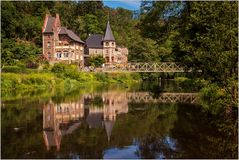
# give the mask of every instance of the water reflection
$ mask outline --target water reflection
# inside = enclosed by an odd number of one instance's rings
[[[43,106],[43,135],[45,144],[48,151],[52,146],[56,147],[58,151],[60,150],[61,140],[64,135],[70,134],[79,127],[82,122],[86,121],[90,129],[91,128],[105,128],[108,140],[109,141],[114,124],[116,120],[116,114],[128,113],[128,102],[126,92],[121,93],[115,92],[108,92],[100,94],[102,96],[91,94],[85,94],[80,100],[76,102],[55,104],[51,102]],[[103,106],[97,106],[102,105]]]
[[[163,93],[158,97],[154,97],[151,93],[147,92],[129,92],[109,91],[111,92],[95,93],[89,94],[85,94],[76,102],[65,103],[55,104],[51,102],[43,106],[43,135],[45,143],[47,150],[50,150],[51,147],[56,147],[58,151],[60,150],[61,142],[63,136],[71,133],[79,127],[83,121],[87,122],[89,128],[104,128],[107,135],[108,142],[110,140],[111,134],[118,114],[127,113],[128,111],[128,102],[147,103],[151,102],[158,103],[175,103],[180,102],[187,103],[195,103],[197,100],[197,94],[193,93]]]
[[[190,158],[233,158],[237,157],[237,129],[234,121],[225,121],[217,117],[210,117],[204,113],[197,104],[199,100],[197,94],[193,93],[168,92],[160,92],[157,96],[153,93],[144,90],[114,89],[105,88],[100,90],[94,91],[82,92],[79,94],[73,93],[70,95],[57,95],[47,101],[30,103],[23,102],[18,105],[14,104],[6,104],[2,109],[2,143],[3,145],[2,154],[4,158],[93,158]],[[16,127],[21,128],[17,131],[13,130]]]

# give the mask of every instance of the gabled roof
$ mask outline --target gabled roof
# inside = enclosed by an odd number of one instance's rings
[[[108,21],[105,33],[104,40],[105,41],[115,41],[112,31],[110,25],[109,21]]]
[[[73,31],[69,30],[65,27],[61,27],[59,34],[63,34],[68,35],[71,39],[80,43],[84,43]]]
[[[45,33],[53,33],[53,29],[55,21],[55,17],[48,16],[47,23],[44,31],[42,32]]]
[[[103,118],[103,113],[91,113],[87,116],[86,121],[91,128],[98,128],[102,127],[102,123],[103,119],[102,116]]]
[[[103,48],[102,39],[103,41],[103,36],[98,34],[95,34],[91,35],[91,36],[87,38],[86,43],[87,47],[90,48]]]

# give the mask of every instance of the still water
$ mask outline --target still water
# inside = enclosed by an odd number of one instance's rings
[[[147,84],[139,84],[131,87],[121,86],[90,86],[83,88],[79,91],[69,92],[44,91],[31,93],[22,93],[29,96],[21,98],[14,98],[20,96],[17,94],[11,95],[13,98],[2,102],[1,115],[1,153],[2,158],[71,158],[75,159],[82,158],[153,158],[161,159],[166,158],[237,158],[237,124],[235,121],[222,119],[214,116],[210,116],[202,110],[197,92],[194,88],[178,86],[176,83],[166,81],[164,84],[157,85]]]

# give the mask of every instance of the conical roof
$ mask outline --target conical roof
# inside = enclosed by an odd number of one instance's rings
[[[105,120],[107,121],[104,122],[107,135],[108,139],[109,142],[110,138],[114,124],[114,121]]]
[[[105,41],[115,41],[112,31],[110,25],[109,21],[108,21],[105,33],[104,40]]]

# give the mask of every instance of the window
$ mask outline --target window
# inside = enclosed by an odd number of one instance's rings
[[[112,46],[114,46],[114,42],[112,42]]]
[[[65,54],[64,52],[64,57],[68,57],[69,55],[67,51]]]
[[[51,54],[52,53],[48,52],[48,58],[51,58]]]
[[[105,42],[107,43],[104,45],[109,46],[109,42]]]
[[[48,39],[50,39],[50,35],[48,35]]]
[[[57,53],[57,58],[61,58],[61,53]]]
[[[107,51],[106,49],[106,53],[109,53],[108,49]]]
[[[58,113],[61,112],[62,109],[60,105],[57,105],[57,111]]]
[[[50,46],[50,42],[48,42],[47,45],[48,48],[52,47]]]

